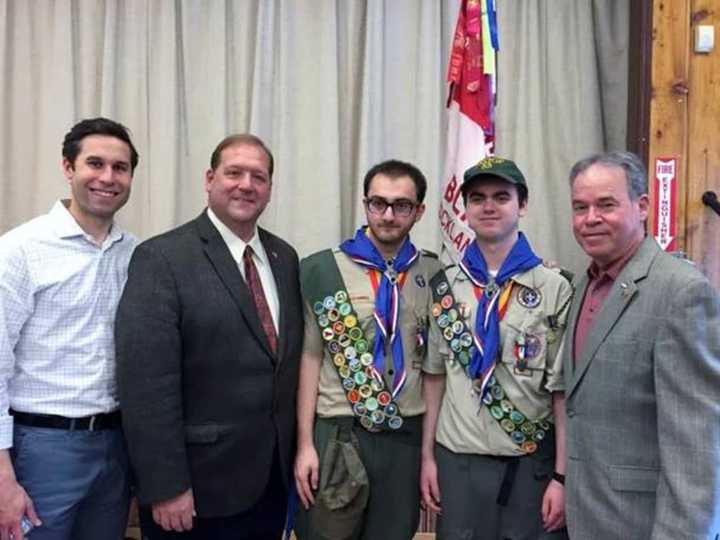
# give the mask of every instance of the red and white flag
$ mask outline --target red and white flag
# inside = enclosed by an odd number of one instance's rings
[[[493,96],[493,69],[489,70],[483,64],[483,24],[489,18],[483,13],[487,0],[462,0],[454,36],[447,77],[449,83],[447,148],[442,196],[439,215],[445,253],[454,261],[460,260],[466,248],[474,238],[474,234],[467,225],[460,189],[464,172],[483,158],[493,154],[494,141]],[[486,27],[486,46],[489,31]]]

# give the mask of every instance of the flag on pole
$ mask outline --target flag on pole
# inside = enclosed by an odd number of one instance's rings
[[[443,240],[443,252],[453,261],[460,261],[467,246],[475,236],[467,225],[460,189],[464,171],[494,151],[494,120],[493,116],[495,75],[495,52],[498,48],[497,27],[493,0],[462,0],[454,35],[447,77],[449,83],[447,148],[439,217]]]

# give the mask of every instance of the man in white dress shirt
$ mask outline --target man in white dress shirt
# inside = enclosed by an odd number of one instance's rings
[[[79,121],[66,135],[62,146],[62,169],[71,189],[70,199],[57,201],[48,214],[33,219],[0,237],[0,540],[25,538],[20,520],[33,524],[32,540],[55,539],[91,540],[123,538],[126,525],[129,499],[128,463],[121,427],[116,390],[113,327],[115,313],[136,239],[114,223],[114,214],[127,202],[138,155],[124,126],[112,120],[98,118]]]

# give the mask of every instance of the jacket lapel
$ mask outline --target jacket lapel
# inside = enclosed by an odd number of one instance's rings
[[[579,358],[575,359],[575,364],[566,393],[568,397],[572,394],[583,378],[600,347],[639,291],[637,283],[647,276],[650,266],[658,251],[657,245],[652,239],[646,238],[638,250],[618,276],[595,321],[588,333],[582,351],[579,351]],[[578,305],[574,309],[573,334],[588,282],[587,276],[582,282],[585,286],[582,290],[582,295],[578,295]],[[573,335],[567,345],[572,346]],[[572,360],[572,347],[568,354]]]
[[[274,357],[260,320],[251,294],[227,246],[217,230],[204,212],[196,220],[199,234],[205,245],[205,253],[240,310],[251,332],[271,357]]]

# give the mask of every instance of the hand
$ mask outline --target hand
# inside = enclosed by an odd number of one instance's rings
[[[30,498],[22,487],[17,482],[14,477],[0,481],[0,540],[9,540],[13,538],[16,540],[22,540],[25,538],[19,523],[25,514],[36,527],[42,524],[35,511],[34,506]]]
[[[434,457],[430,458],[423,458],[421,465],[420,483],[421,499],[423,507],[437,513],[441,513],[440,498],[440,491],[437,476],[437,466]]]
[[[542,502],[542,513],[543,525],[546,531],[551,532],[561,528],[565,525],[565,495],[564,486],[555,480],[551,480],[545,491]]]
[[[189,489],[180,495],[172,499],[152,504],[152,510],[153,518],[156,523],[166,531],[174,531],[178,532],[189,531],[193,528],[193,517],[195,516],[194,499],[192,489]]]
[[[314,446],[311,444],[298,449],[298,451],[295,462],[294,473],[297,491],[303,507],[307,510],[315,503],[313,492],[318,490],[319,470],[319,460],[317,452]]]

